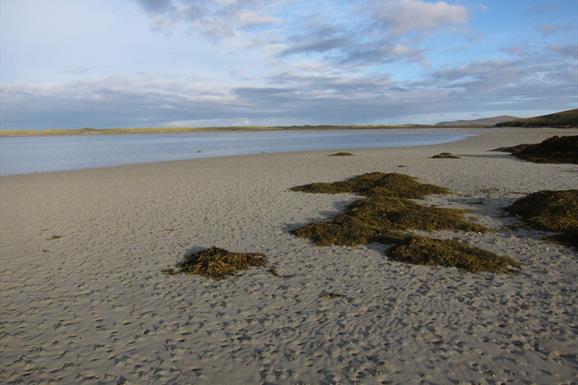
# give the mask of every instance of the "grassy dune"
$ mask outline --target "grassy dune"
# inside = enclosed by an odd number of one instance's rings
[[[372,125],[357,126],[337,125],[308,125],[304,126],[237,126],[215,127],[190,127],[168,128],[120,128],[98,129],[94,128],[72,129],[25,130],[0,130],[0,136],[40,136],[63,135],[105,135],[128,134],[146,134],[179,133],[201,132],[214,131],[269,131],[292,130],[325,130],[348,129],[382,129],[405,128],[433,128],[433,126],[421,125],[400,125],[396,126]]]
[[[479,128],[502,127],[557,127],[561,128],[578,127],[578,108],[538,117],[505,121],[494,124],[505,116],[466,121],[442,122],[434,125],[422,124],[365,125],[303,125],[281,126],[232,126],[210,127],[174,127],[110,128],[53,129],[41,130],[0,130],[0,137],[39,136],[64,135],[106,135],[129,134],[148,134],[181,133],[216,131],[267,131],[290,130],[328,130],[351,129],[401,129],[424,128]]]
[[[503,122],[496,124],[496,127],[543,127],[566,128],[578,128],[578,109],[564,111],[555,113],[531,118],[519,119]]]
[[[166,128],[119,128],[99,129],[93,128],[71,129],[26,130],[0,130],[0,136],[9,137],[32,136],[73,135],[102,135],[145,134],[182,133],[220,131],[226,132],[231,131],[271,131],[294,130],[329,130],[352,129],[397,129],[438,128],[485,128],[481,126],[463,126],[459,127],[453,126],[426,125],[412,124],[404,124],[400,125],[312,125],[290,126],[236,126],[214,127],[188,127]]]

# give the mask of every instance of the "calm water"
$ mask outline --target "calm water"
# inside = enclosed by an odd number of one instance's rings
[[[103,167],[116,165],[248,154],[289,152],[298,151],[401,147],[446,143],[459,140],[476,134],[472,131],[432,129],[414,130],[347,130],[325,131],[281,131],[259,132],[212,132],[173,134],[79,136],[56,136],[46,137],[0,138],[0,175],[6,175]]]

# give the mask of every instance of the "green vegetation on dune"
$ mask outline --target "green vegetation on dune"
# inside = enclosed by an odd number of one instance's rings
[[[514,264],[512,260],[453,241],[437,240],[426,240],[409,235],[410,230],[420,230],[429,231],[445,229],[465,231],[487,231],[485,227],[465,221],[465,211],[456,209],[432,207],[421,205],[411,200],[422,198],[430,194],[447,194],[450,190],[438,186],[420,183],[414,177],[395,173],[386,174],[374,172],[354,177],[348,180],[331,183],[316,183],[295,187],[291,190],[309,193],[356,193],[364,197],[347,206],[345,210],[332,219],[308,224],[292,231],[294,235],[309,239],[317,245],[322,246],[334,245],[353,246],[375,242],[394,245],[392,259],[411,263],[452,266],[474,272],[481,271],[502,272],[509,271]],[[422,251],[430,256],[427,263],[424,262],[424,256],[416,254],[416,258],[407,258],[403,247],[411,246],[410,253],[414,250],[417,244],[425,245]],[[407,243],[410,238],[419,243]]]
[[[522,159],[537,163],[571,163],[578,164],[578,135],[574,136],[554,136],[547,139],[540,143],[534,144],[522,144],[511,147],[504,147],[493,150],[495,151],[511,152],[514,156]]]
[[[108,128],[98,129],[94,128],[72,129],[25,130],[0,130],[0,136],[47,136],[70,135],[111,135],[134,134],[185,133],[215,131],[271,131],[294,130],[332,130],[355,129],[401,129],[424,128],[441,128],[437,126],[412,124],[403,124],[401,125],[316,125],[282,126],[233,126],[211,127],[193,127],[145,128]]]
[[[179,133],[201,132],[210,131],[259,131],[274,130],[277,128],[271,127],[259,127],[248,126],[244,127],[205,127],[193,128],[189,127],[175,128],[121,128],[99,129],[92,128],[74,129],[59,129],[37,130],[0,130],[0,136],[48,136],[71,135],[112,135],[135,134],[156,134]]]
[[[569,128],[578,128],[578,109],[573,109],[571,110],[563,111],[551,114],[535,117],[518,119],[497,123],[494,127],[546,127]]]
[[[546,190],[533,193],[516,201],[504,210],[519,217],[522,221],[531,227],[537,229],[562,233],[548,238],[571,246],[578,247],[578,190],[572,190],[552,191]]]
[[[150,127],[128,128],[87,128],[75,129],[19,130],[0,130],[0,136],[40,136],[63,135],[110,135],[133,134],[184,133],[214,131],[268,131],[291,130],[331,130],[354,129],[390,129],[449,128],[460,129],[469,128],[474,129],[478,128],[501,127],[509,126],[518,127],[578,127],[578,109],[532,118],[522,119],[510,119],[504,122],[505,118],[515,118],[503,116],[473,120],[451,121],[434,124],[385,124],[363,125],[332,125],[328,124],[312,125],[266,126],[226,126],[204,127]]]
[[[479,126],[484,127],[493,126],[498,123],[519,119],[518,117],[505,115],[498,116],[467,120],[444,121],[436,124],[436,125],[441,126],[456,126],[454,127],[463,126]]]

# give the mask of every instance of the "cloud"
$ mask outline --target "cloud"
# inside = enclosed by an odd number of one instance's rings
[[[374,5],[376,21],[389,30],[391,34],[398,35],[409,33],[420,33],[453,26],[465,24],[468,20],[469,15],[466,7],[459,5],[452,5],[442,1],[431,3],[420,0],[392,0],[380,1],[376,0]]]
[[[493,60],[476,62],[454,67],[449,67],[434,71],[426,82],[419,82],[416,84],[455,89],[473,90],[476,87],[486,87],[490,89],[495,89],[520,79],[527,70],[527,66],[521,61]]]
[[[506,47],[499,50],[501,51],[514,56],[523,56],[527,54],[527,47],[525,46],[509,46],[511,47]]]
[[[578,59],[578,45],[576,44],[555,44],[553,45],[549,45],[545,48],[562,56],[563,56],[575,59]]]
[[[2,107],[1,122],[3,128],[92,127],[128,127],[178,125],[203,125],[248,122],[252,124],[347,124],[438,121],[454,114],[464,113],[486,115],[528,111],[525,115],[532,115],[539,111],[553,111],[576,106],[576,79],[578,75],[574,59],[567,56],[544,59],[545,54],[517,57],[512,60],[496,60],[478,61],[431,71],[421,79],[410,81],[395,81],[387,75],[336,71],[329,72],[320,67],[289,70],[256,80],[248,80],[237,84],[186,78],[162,79],[152,76],[112,77],[62,83],[2,83],[1,103]]]
[[[528,9],[532,12],[541,15],[551,13],[557,10],[557,6],[556,2],[549,0],[544,0],[538,2],[530,3]]]
[[[287,48],[281,52],[281,56],[289,56],[298,54],[319,53],[325,53],[336,50],[341,50],[345,47],[352,45],[352,42],[350,38],[345,36],[325,36],[319,35],[317,36],[311,36],[308,38],[294,38]]]
[[[545,37],[549,37],[555,35],[559,33],[566,32],[572,30],[571,26],[565,23],[547,23],[545,24],[541,24],[536,26],[536,30],[541,33]]]
[[[142,7],[147,11],[153,13],[161,12],[165,11],[171,7],[171,1],[169,0],[138,0]]]
[[[537,32],[538,30],[543,36],[548,36],[553,34],[560,30],[560,25],[558,24],[542,24],[536,27]]]
[[[12,45],[23,49],[4,50],[7,65],[2,68],[1,116],[3,128],[150,126],[173,124],[206,124],[212,122],[362,123],[436,119],[439,114],[464,113],[486,115],[490,110],[504,112],[554,110],[576,105],[577,49],[575,36],[567,32],[536,40],[531,44],[521,44],[519,38],[540,19],[520,15],[521,21],[511,26],[513,35],[487,39],[482,45],[467,34],[498,33],[485,23],[497,13],[508,19],[519,8],[494,5],[475,25],[476,30],[469,31],[468,19],[479,15],[474,1],[466,9],[464,0],[318,0],[132,0],[128,6],[115,6],[114,17],[123,17],[122,10],[142,12],[156,28],[188,33],[167,37],[154,35],[138,20],[123,26],[127,35],[112,41],[119,31],[99,31],[92,40],[85,37],[83,29],[75,36],[79,43],[71,45],[58,34],[36,38],[47,29],[35,22],[34,44],[18,45],[25,35],[12,36]],[[574,34],[568,12],[562,17],[550,17],[542,29],[546,35],[561,30],[565,19]],[[113,11],[106,7],[94,25],[117,25],[123,23],[104,23]],[[156,71],[156,75],[141,75],[147,71]],[[505,49],[492,44],[499,40]]]
[[[487,4],[482,3],[478,3],[480,4],[477,4],[476,9],[480,12],[487,12],[489,8]]]
[[[289,0],[142,0],[134,0],[148,13],[158,18],[163,18],[174,23],[198,23],[197,27],[202,27],[201,21],[210,23],[219,22],[224,25],[237,26],[248,26],[280,23],[280,18],[268,14],[280,4],[285,3]],[[402,34],[410,32],[428,31],[463,24],[468,21],[468,11],[466,7],[459,5],[453,5],[440,0],[434,3],[421,0],[370,0],[372,6],[370,19],[365,21],[372,23],[378,23],[389,30],[390,34]],[[363,7],[346,7],[345,8],[357,11]]]
[[[369,5],[364,7],[353,7],[347,10],[352,18],[344,21],[337,18],[331,22],[331,10],[325,10],[329,17],[321,21],[313,16],[313,22],[306,24],[306,33],[290,36],[282,42],[284,48],[279,52],[280,57],[303,55],[317,55],[334,65],[358,66],[377,65],[394,62],[411,62],[429,66],[426,49],[421,47],[424,39],[439,31],[444,31],[466,24],[469,16],[466,8],[460,5],[452,5],[442,1],[432,3],[420,0],[370,0]]]
[[[445,68],[431,73],[426,80],[414,83],[414,87],[430,87],[436,89],[445,89],[453,94],[460,95],[464,99],[474,100],[482,105],[494,105],[501,103],[506,106],[515,106],[519,109],[532,109],[541,110],[546,107],[557,110],[576,105],[576,78],[578,71],[575,65],[571,65],[571,61],[566,59],[561,60],[557,58],[543,59],[548,56],[542,52],[538,55],[530,55],[512,60],[491,60],[470,63],[466,65]],[[475,110],[475,106],[470,106],[471,110]]]
[[[335,65],[343,64],[348,65],[361,65],[380,64],[397,61],[419,62],[426,63],[425,51],[413,48],[400,42],[396,39],[383,39],[376,37],[369,37],[365,33],[359,34],[332,26],[323,25],[305,34],[290,37],[285,43],[285,48],[278,53],[280,57],[311,54],[320,55]]]
[[[426,50],[420,47],[417,35],[421,38],[434,32],[465,24],[468,20],[468,10],[460,5],[452,5],[442,1],[432,3],[420,0],[369,0],[367,5],[347,1],[336,5],[332,3],[301,4],[297,7],[278,7],[292,0],[137,0],[147,13],[151,14],[154,28],[160,30],[169,30],[178,25],[186,25],[201,32],[211,39],[218,40],[234,37],[258,27],[270,32],[243,36],[250,42],[246,45],[265,47],[265,51],[279,58],[315,55],[335,65],[359,66],[388,63],[397,61],[427,64]],[[348,18],[335,17],[344,13],[349,14]]]
[[[265,12],[277,1],[252,0],[136,0],[146,12],[152,16],[152,25],[155,30],[169,30],[178,25],[184,25],[200,31],[212,39],[220,39],[238,34],[238,30],[277,23],[281,20]]]
[[[381,42],[374,42],[367,44],[361,44],[351,47],[340,59],[341,63],[352,64],[361,64],[365,65],[372,64],[381,64],[398,61],[414,62],[418,62],[422,64],[427,64],[427,58],[424,50],[413,48],[401,43],[390,43],[386,40]]]
[[[249,27],[262,25],[275,24],[279,23],[280,19],[272,16],[259,14],[253,11],[241,11],[237,15],[241,25],[244,27]]]

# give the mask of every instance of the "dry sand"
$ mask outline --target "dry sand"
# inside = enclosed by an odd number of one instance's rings
[[[577,295],[578,257],[571,249],[541,241],[542,233],[507,228],[516,221],[499,210],[521,195],[538,190],[578,188],[578,173],[575,165],[535,164],[487,150],[501,146],[540,141],[554,134],[576,135],[577,130],[529,129],[492,129],[458,143],[401,149],[353,150],[354,157],[328,157],[329,152],[294,153],[193,160],[79,171],[1,177],[1,277],[0,382],[4,384],[494,384],[576,384],[578,373],[577,350]],[[522,265],[516,275],[470,274],[451,268],[423,267],[388,261],[381,245],[351,248],[315,246],[288,233],[291,227],[333,214],[354,196],[306,194],[287,191],[291,186],[318,181],[333,181],[369,171],[400,172],[455,190],[454,196],[427,198],[431,203],[472,209],[471,219],[499,230],[488,234],[440,232],[434,236],[458,238],[498,254],[511,256]],[[161,274],[161,269],[174,265],[188,249],[214,245],[236,251],[265,252],[279,274],[296,274],[290,278],[277,278],[262,268],[219,282],[195,276]],[[461,155],[461,160],[435,160],[428,157],[443,151]],[[319,298],[326,291],[342,294],[343,298]]]

